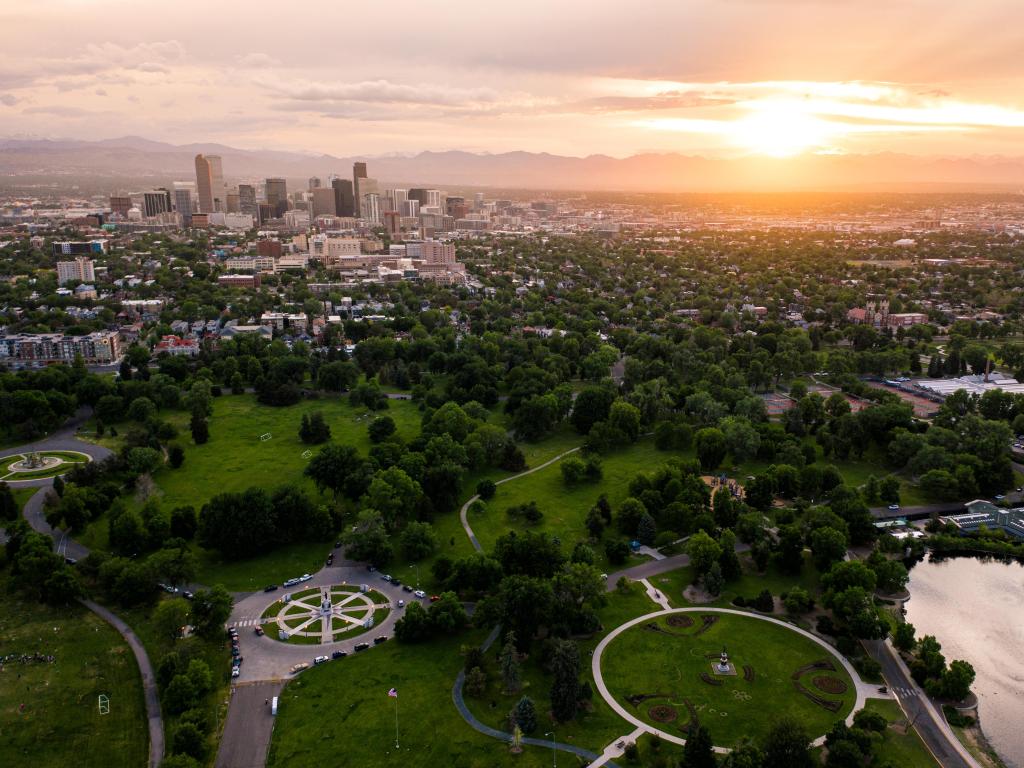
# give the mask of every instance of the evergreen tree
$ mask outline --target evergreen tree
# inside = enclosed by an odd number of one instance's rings
[[[10,486],[4,482],[0,482],[0,520],[12,521],[18,519],[19,509]]]
[[[528,735],[536,730],[536,709],[533,701],[529,696],[524,696],[517,702],[510,717],[523,733]]]
[[[501,654],[501,668],[504,685],[506,693],[514,693],[519,691],[521,687],[521,670],[515,643],[515,635],[513,631],[506,634],[506,641]]]
[[[711,738],[706,728],[698,725],[695,729],[691,731],[686,740],[681,768],[715,768],[716,764]]]
[[[570,640],[558,640],[555,645],[552,658],[553,682],[550,695],[553,715],[558,722],[565,722],[572,720],[577,714],[580,689],[579,678],[579,650],[575,642]]]
[[[209,438],[209,431],[207,419],[200,413],[193,413],[190,422],[190,428],[193,441],[198,445],[205,444]]]

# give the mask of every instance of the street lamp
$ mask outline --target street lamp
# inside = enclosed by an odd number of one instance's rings
[[[553,768],[557,768],[557,751],[555,745],[555,732],[553,731],[551,732],[546,732],[544,736],[551,736]]]

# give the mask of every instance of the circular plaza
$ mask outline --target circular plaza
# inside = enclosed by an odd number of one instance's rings
[[[380,625],[391,611],[391,599],[365,585],[338,584],[301,589],[284,595],[266,608],[261,617],[261,628],[268,637],[295,644],[312,644],[331,643],[352,638]]]

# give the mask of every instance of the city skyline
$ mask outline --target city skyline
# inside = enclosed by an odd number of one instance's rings
[[[551,10],[530,1],[508,10],[451,4],[445,23],[424,25],[437,10],[398,1],[390,12],[396,21],[385,38],[372,32],[378,24],[367,10],[313,3],[316,26],[301,18],[248,18],[236,2],[200,7],[187,2],[157,24],[121,0],[56,0],[0,10],[0,38],[9,54],[0,68],[0,116],[6,135],[103,139],[130,133],[176,143],[211,141],[242,147],[326,152],[341,156],[456,149],[480,152],[533,151],[577,156],[600,153],[619,158],[650,150],[720,157],[893,152],[952,156],[1015,155],[1024,126],[1024,99],[1010,3],[991,0],[952,10],[937,2],[856,2],[837,7],[818,2],[641,2],[622,10],[569,2]],[[963,46],[971,31],[987,40],[983,50]],[[337,29],[365,30],[338,40]],[[62,39],[61,29],[75,29],[74,41]]]

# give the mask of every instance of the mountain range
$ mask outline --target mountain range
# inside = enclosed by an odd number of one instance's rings
[[[934,157],[891,153],[808,155],[780,159],[767,157],[715,158],[668,153],[645,153],[622,158],[599,155],[576,157],[520,151],[486,155],[462,151],[424,152],[409,156],[343,157],[284,151],[239,149],[219,144],[176,145],[131,136],[97,141],[30,139],[0,139],[0,176],[76,176],[154,180],[154,184],[194,178],[194,156],[198,153],[221,155],[226,180],[233,181],[279,176],[305,183],[310,175],[326,179],[331,172],[349,177],[354,160],[368,161],[369,175],[387,183],[498,188],[654,192],[813,191],[1017,191],[1024,188],[1024,157]]]

